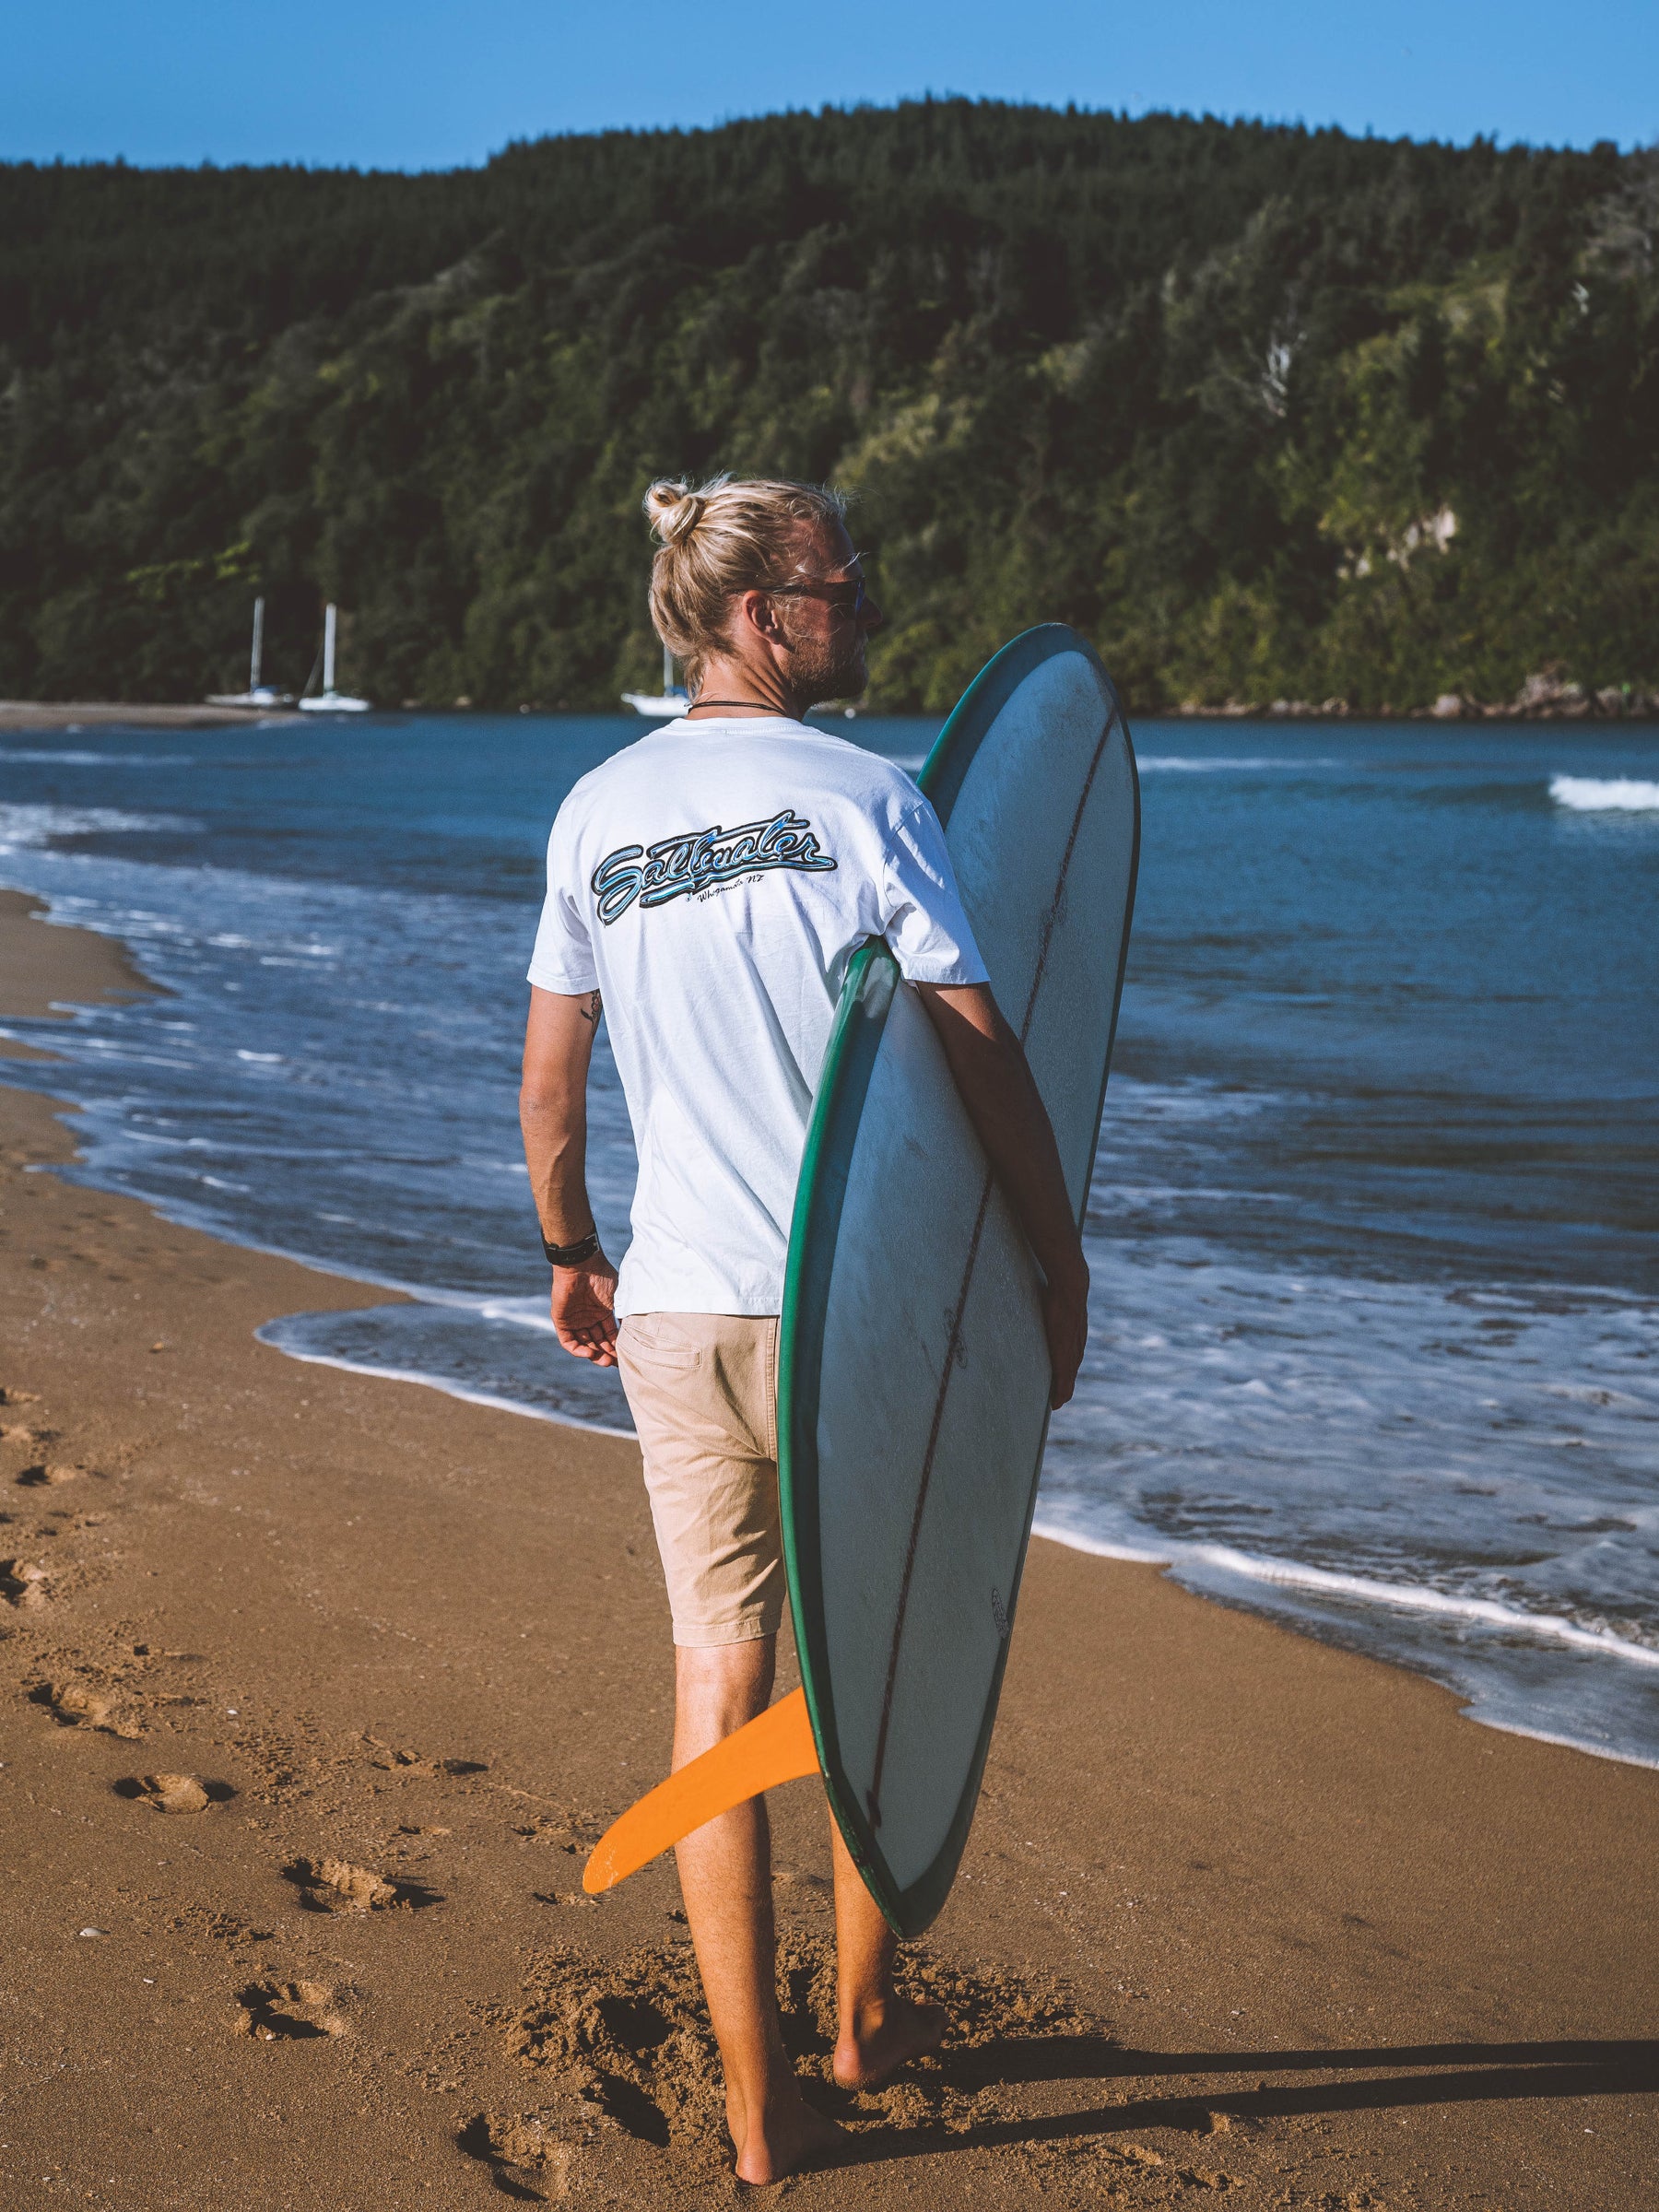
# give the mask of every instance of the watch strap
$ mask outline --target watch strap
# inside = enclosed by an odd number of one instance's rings
[[[543,1249],[549,1263],[556,1267],[574,1266],[594,1256],[599,1248],[599,1240],[595,1227],[572,1243],[562,1245],[555,1244],[543,1236]]]

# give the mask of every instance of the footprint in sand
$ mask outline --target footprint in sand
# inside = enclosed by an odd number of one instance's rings
[[[2,1386],[0,1390],[0,1404],[12,1407],[39,1403],[39,1394],[13,1386]]]
[[[533,1958],[523,2006],[505,2019],[507,2054],[561,2095],[572,2094],[640,2142],[668,2149],[682,2164],[725,2170],[726,2120],[718,2059],[689,1946],[672,1940],[604,1956],[570,1942]],[[804,2078],[819,2085],[855,2123],[875,2119],[944,2142],[969,2130],[1020,2119],[1009,2086],[1098,2060],[1105,2072],[1113,2045],[1104,2025],[1080,2010],[1064,1983],[953,1964],[918,1946],[906,1947],[901,1971],[907,1994],[946,2009],[950,2028],[943,2049],[915,2060],[878,2088],[853,2094],[832,2086],[837,1969],[833,1944],[825,1934],[783,1931],[778,1948],[777,1984],[784,2046]],[[477,2122],[460,2147],[501,2159],[511,2140]]]
[[[514,1826],[512,1830],[524,1843],[549,1846],[566,1854],[584,1853],[603,1831],[606,1822],[594,1822],[574,1816],[565,1818],[539,1815],[531,1822]]]
[[[226,1802],[237,1794],[228,1783],[205,1782],[189,1774],[158,1773],[125,1778],[113,1785],[117,1794],[143,1804],[160,1813],[171,1816],[201,1814],[217,1803]]]
[[[604,2133],[615,2133],[618,2124],[598,2107],[571,2096],[524,2114],[479,2112],[459,2130],[455,2138],[459,2149],[488,2166],[498,2187],[505,2194],[533,2200],[544,2195],[560,2200],[586,2193],[596,2177],[592,2148]]]
[[[40,1609],[48,1604],[48,1570],[35,1562],[14,1559],[0,1563],[0,1594],[17,1609]]]
[[[81,1478],[88,1471],[77,1465],[62,1462],[38,1464],[24,1469],[15,1479],[21,1486],[33,1488],[60,1486]]]
[[[286,1982],[274,1981],[251,1983],[240,1993],[235,2031],[263,2041],[343,2036],[348,2026],[338,2007],[337,1993],[328,1984],[307,1980]]]
[[[434,1759],[425,1758],[417,1751],[369,1736],[363,1739],[372,1747],[369,1764],[382,1771],[394,1772],[411,1779],[467,1776],[487,1771],[488,1762],[458,1758]]]
[[[440,1894],[416,1883],[391,1880],[366,1867],[331,1856],[320,1860],[298,1859],[284,1869],[285,1877],[300,1888],[306,1908],[319,1912],[360,1913],[386,1910],[418,1910],[441,1901]]]
[[[102,1731],[127,1739],[140,1738],[143,1732],[114,1693],[76,1682],[42,1682],[27,1692],[30,1701],[46,1707],[60,1725]]]

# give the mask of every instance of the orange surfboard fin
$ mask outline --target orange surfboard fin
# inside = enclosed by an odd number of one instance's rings
[[[798,1688],[657,1785],[619,1817],[596,1844],[583,1870],[582,1889],[595,1895],[608,1889],[709,1820],[780,1783],[820,1772],[804,1690]]]

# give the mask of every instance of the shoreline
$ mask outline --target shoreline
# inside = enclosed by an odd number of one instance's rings
[[[156,995],[161,988],[144,974],[124,943],[87,929],[50,922],[48,899],[29,891],[0,885],[0,1018],[72,1020],[76,1003]],[[37,1058],[46,1056],[23,1042],[0,1038],[0,1057]],[[48,948],[41,933],[54,930],[58,940]]]
[[[730,2203],[671,1866],[659,1863],[597,1904],[579,1892],[581,1854],[608,1817],[665,1770],[670,1705],[665,1604],[632,1443],[274,1353],[253,1332],[286,1312],[361,1303],[363,1286],[171,1224],[139,1203],[63,1182],[74,1123],[47,1099],[0,1088],[1,1503],[0,1695],[10,1712],[0,1821],[23,1876],[6,1899],[21,2093],[5,2113],[9,2203],[44,2204],[65,2184],[129,2207],[488,2206],[508,2195],[598,2205]],[[1450,1691],[1179,1589],[1161,1572],[1034,1542],[984,1797],[958,1890],[919,1955],[959,2021],[947,2053],[872,2098],[821,2096],[854,2131],[855,2165],[794,2184],[827,2207],[1023,2202],[1153,2204],[1235,2185],[1263,2204],[1640,2206],[1659,2153],[1659,1969],[1646,1920],[1659,1854],[1659,1783],[1648,1771],[1463,1723]],[[801,1994],[825,1965],[827,1849],[808,1784],[774,1793],[781,1934]],[[115,941],[25,918],[17,893],[0,909],[27,944],[0,977],[44,1003],[135,987]],[[223,1794],[161,1818],[143,1777],[171,1772]],[[796,2004],[792,2030],[818,2065],[811,2018]]]
[[[1363,725],[1429,723],[1523,728],[1548,723],[1608,729],[1659,724],[1659,694],[1634,693],[1627,703],[1606,704],[1588,696],[1501,702],[1466,700],[1406,709],[1360,709],[1342,700],[1250,702],[1130,709],[1133,726],[1175,722],[1334,722]],[[107,726],[147,728],[250,727],[299,720],[298,708],[224,708],[194,703],[50,702],[0,700],[0,732],[60,732]],[[382,707],[380,714],[448,716],[475,712],[485,719],[516,715],[631,719],[624,708],[557,708],[522,703],[457,710],[453,702],[436,701]],[[945,718],[907,709],[859,706],[854,719],[941,721]]]
[[[1220,1556],[1229,1571],[1241,1580],[1397,1608],[1403,1612],[1447,1615],[1547,1644],[1557,1642],[1621,1664],[1659,1668],[1659,1652],[1555,1617],[1526,1613],[1485,1600],[1447,1598],[1426,1585],[1400,1585],[1236,1552],[1230,1547],[1188,1546],[1185,1551],[1206,1564]],[[1659,1759],[1589,1743],[1480,1710],[1477,1698],[1438,1677],[1430,1669],[1362,1645],[1323,1637],[1241,1591],[1225,1592],[1212,1585],[1194,1587],[1180,1579],[1182,1552],[1118,1545],[1044,1524],[1040,1507],[1033,1535],[1089,1557],[1153,1567],[1202,1601],[1230,1606],[1329,1648],[1351,1649],[1372,1661],[1436,1685],[1458,1701],[1461,1716],[1471,1724],[1577,1751],[1583,1756],[1659,1773]]]
[[[1477,1627],[1549,1648],[1560,1645],[1617,1665],[1659,1668],[1659,1652],[1552,1615],[1533,1614],[1486,1600],[1449,1598],[1425,1583],[1400,1584],[1335,1573],[1273,1557],[1238,1553],[1230,1547],[1189,1544],[1164,1547],[1114,1543],[1045,1520],[1040,1499],[1032,1536],[1081,1556],[1151,1569],[1198,1601],[1241,1612],[1280,1630],[1331,1649],[1345,1650],[1437,1688],[1454,1700],[1465,1723],[1573,1751],[1583,1756],[1659,1773],[1659,1758],[1600,1744],[1484,1711],[1479,1691],[1443,1678],[1428,1661],[1418,1663],[1377,1647],[1374,1637],[1327,1635],[1255,1593],[1262,1587],[1289,1589],[1413,1616],[1453,1616]],[[293,1359],[346,1373],[431,1390],[454,1400],[559,1428],[633,1443],[634,1431],[466,1386],[436,1371],[376,1365],[330,1353],[299,1349],[268,1329],[257,1339]],[[382,1292],[376,1304],[419,1299],[371,1276],[349,1277],[329,1267],[330,1279],[356,1281]],[[1182,1571],[1188,1559],[1200,1568],[1219,1565],[1241,1588],[1185,1580]],[[276,1249],[223,1236],[218,1241],[311,1267],[324,1264]]]

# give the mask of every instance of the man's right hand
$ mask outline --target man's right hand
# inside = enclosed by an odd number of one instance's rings
[[[577,1266],[554,1268],[551,1293],[551,1316],[559,1343],[568,1353],[603,1367],[617,1366],[617,1326],[613,1309],[618,1274],[600,1251]]]
[[[1088,1328],[1088,1298],[1090,1276],[1079,1246],[1074,1265],[1059,1271],[1046,1285],[1041,1301],[1052,1370],[1051,1408],[1059,1409],[1072,1397],[1086,1347]]]

